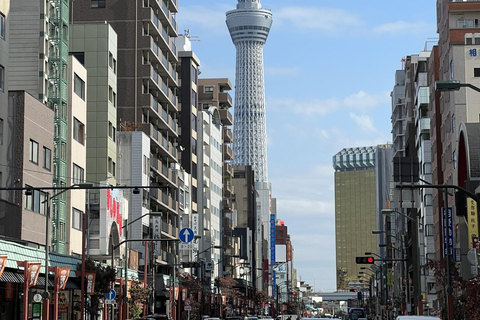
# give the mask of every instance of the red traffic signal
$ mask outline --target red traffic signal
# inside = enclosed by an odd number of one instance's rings
[[[375,261],[374,257],[370,256],[366,256],[368,257],[356,257],[356,263],[359,264],[374,264],[375,262]]]
[[[296,291],[294,291],[292,292],[293,296],[296,296]]]

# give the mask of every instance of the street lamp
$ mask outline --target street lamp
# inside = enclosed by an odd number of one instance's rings
[[[448,80],[444,81],[436,81],[435,84],[435,91],[443,92],[446,91],[456,91],[460,90],[461,87],[467,87],[472,89],[478,92],[480,92],[480,88],[468,83],[460,83],[460,81],[456,80]]]
[[[417,304],[418,310],[418,314],[423,316],[423,301],[421,277],[421,271],[422,264],[421,266],[420,247],[420,236],[419,232],[420,228],[420,223],[418,215],[415,215],[415,218],[396,210],[390,209],[381,209],[382,214],[390,214],[394,213],[398,214],[411,221],[415,224],[417,244],[416,252],[418,264],[417,274],[418,290]]]

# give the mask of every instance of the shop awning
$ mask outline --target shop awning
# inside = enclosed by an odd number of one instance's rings
[[[0,282],[4,282],[19,283],[23,283],[23,275],[21,279],[19,277],[18,278],[14,272],[6,271],[5,270],[0,278]]]

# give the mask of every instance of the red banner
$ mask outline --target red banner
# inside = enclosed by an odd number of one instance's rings
[[[71,268],[68,267],[64,268],[58,268],[58,282],[59,290],[64,290],[69,277],[70,269]]]
[[[28,266],[28,280],[27,278],[28,285],[29,287],[34,286],[36,285],[40,271],[41,263],[29,263]]]
[[[86,273],[87,286],[86,293],[89,295],[94,294],[95,286],[95,280],[96,274],[94,273]]]
[[[0,256],[0,277],[2,276],[7,260],[7,256]]]

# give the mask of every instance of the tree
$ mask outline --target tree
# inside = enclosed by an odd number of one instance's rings
[[[464,303],[464,311],[465,319],[473,320],[476,319],[480,319],[480,308],[477,306],[480,305],[480,276],[476,277],[463,283],[463,293],[460,300]]]
[[[446,270],[446,259],[442,258],[441,260],[429,260],[426,265],[426,267],[433,271],[437,289],[437,294],[443,303],[441,318],[446,319],[448,318],[447,311],[447,292],[449,279],[448,278]],[[453,294],[458,296],[456,298],[454,295],[455,307],[455,314],[462,317],[463,313],[463,306],[462,302],[459,298],[458,295],[461,291],[463,282],[460,276],[459,271],[456,265],[453,261],[450,261],[450,271],[451,283],[453,291]]]
[[[195,277],[187,273],[177,273],[177,277],[179,282],[180,287],[187,289],[188,294],[191,299],[191,304],[190,319],[194,319],[200,316],[201,301],[197,301],[199,292],[201,292],[202,288],[200,281]],[[183,318],[186,319],[188,313],[184,313]]]
[[[95,272],[96,276],[95,279],[94,290],[95,290],[94,294],[90,295],[90,302],[88,306],[86,306],[86,311],[90,314],[93,319],[97,319],[98,312],[100,309],[100,300],[104,297],[105,293],[108,293],[111,287],[111,284],[115,281],[116,273],[116,269],[108,265],[103,265],[96,261],[90,258],[87,258],[84,263],[86,272]],[[81,262],[77,266],[77,271],[81,271]]]
[[[152,290],[144,287],[143,283],[137,280],[132,280],[131,285],[129,291],[131,297],[129,301],[129,312],[131,318],[138,318],[143,310],[143,304],[147,302],[148,298],[152,295]]]
[[[218,285],[222,294],[226,296],[227,304],[227,305],[224,310],[224,314],[227,314],[229,309],[228,305],[232,305],[233,303],[233,299],[240,296],[240,294],[237,288],[233,288],[237,285],[237,281],[233,278],[230,276],[226,276],[228,277],[219,278],[215,279],[218,280]]]

